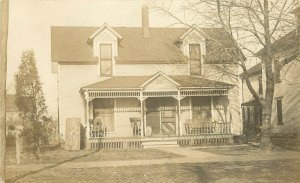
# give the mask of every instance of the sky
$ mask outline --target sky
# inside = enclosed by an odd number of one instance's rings
[[[9,27],[8,50],[8,66],[7,87],[8,93],[14,93],[14,76],[18,71],[18,67],[20,63],[23,50],[34,50],[39,74],[47,104],[49,113],[55,117],[57,114],[57,75],[51,72],[51,45],[50,26],[100,26],[105,22],[112,26],[123,26],[132,27],[141,26],[141,9],[144,4],[148,4],[153,2],[153,0],[10,0],[9,15]],[[175,21],[162,17],[150,9],[150,26],[155,27],[163,26],[164,27],[171,25]],[[173,7],[179,7],[182,1],[173,1]],[[163,0],[159,2],[169,3],[170,1]]]

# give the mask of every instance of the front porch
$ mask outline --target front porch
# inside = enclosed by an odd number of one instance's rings
[[[180,146],[222,143],[231,143],[232,133],[232,127],[230,111],[230,102],[228,98],[228,90],[232,87],[227,84],[217,87],[179,87],[181,83],[180,84],[163,75],[159,74],[154,81],[151,79],[140,86],[140,88],[132,89],[127,88],[117,89],[103,89],[97,85],[97,89],[87,88],[83,91],[86,103],[86,136],[88,148],[135,148],[142,147],[144,142],[150,139],[163,140],[169,141],[172,140],[177,142]],[[155,88],[160,88],[155,90],[152,87],[155,82]],[[197,78],[198,80],[204,80],[201,78]],[[176,86],[171,86],[170,82]]]
[[[228,101],[226,96],[187,96],[179,101],[173,97],[150,97],[142,101],[134,98],[117,98],[113,99],[105,98],[96,98],[89,102],[90,112],[86,135],[89,143],[89,148],[137,148],[142,147],[142,143],[152,139],[163,140],[174,140],[181,146],[209,144],[226,144],[231,143],[232,136],[230,114],[228,110]]]

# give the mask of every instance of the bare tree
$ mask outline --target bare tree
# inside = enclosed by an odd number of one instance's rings
[[[214,49],[215,52],[224,53],[232,59],[231,63],[238,65],[244,73],[243,77],[249,90],[258,104],[262,106],[263,111],[261,145],[262,149],[269,149],[273,146],[270,139],[271,131],[271,121],[274,90],[277,79],[280,75],[280,70],[294,59],[286,59],[282,62],[278,51],[287,49],[291,46],[289,41],[284,39],[296,40],[297,36],[296,31],[292,31],[295,26],[295,21],[292,12],[296,7],[296,0],[192,0],[186,2],[183,6],[184,18],[179,18],[177,14],[165,3],[158,4],[157,2],[152,5],[154,9],[163,14],[173,18],[179,23],[189,26],[193,24],[199,24],[203,26],[216,27],[223,28],[232,39],[237,50],[227,49],[226,44],[215,39],[208,37],[214,41],[218,49]],[[245,58],[256,57],[260,58],[265,70],[263,78],[265,78],[264,82],[266,87],[264,98],[261,98],[250,82],[249,75],[247,71],[247,67],[249,60],[245,59]],[[220,71],[227,75],[237,75],[229,69],[228,64],[221,65],[216,65]],[[282,41],[279,47],[274,47],[275,43]]]
[[[6,108],[6,86],[7,64],[7,50],[8,28],[8,0],[0,0],[0,182],[4,182],[5,178],[5,162],[6,140]]]

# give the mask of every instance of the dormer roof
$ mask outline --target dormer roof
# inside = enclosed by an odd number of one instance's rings
[[[92,45],[93,45],[93,39],[99,35],[102,31],[106,29],[108,30],[115,36],[119,39],[122,39],[122,36],[108,25],[107,23],[104,23],[100,28],[91,35],[88,39],[88,43]]]
[[[186,37],[190,35],[194,32],[196,32],[201,35],[198,35],[202,37],[202,38],[206,37],[209,38],[209,36],[196,25],[192,25],[189,29],[186,29],[188,30],[184,32],[179,38],[181,40],[185,39]]]

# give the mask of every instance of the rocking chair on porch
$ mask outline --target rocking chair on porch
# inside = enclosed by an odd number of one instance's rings
[[[95,138],[101,137],[105,137],[107,132],[107,130],[105,126],[104,127],[100,119],[96,120],[95,119],[93,120],[89,120],[90,124],[90,137],[97,137]]]
[[[133,132],[133,136],[141,136],[141,119],[137,117],[134,117],[130,118],[130,121]]]

